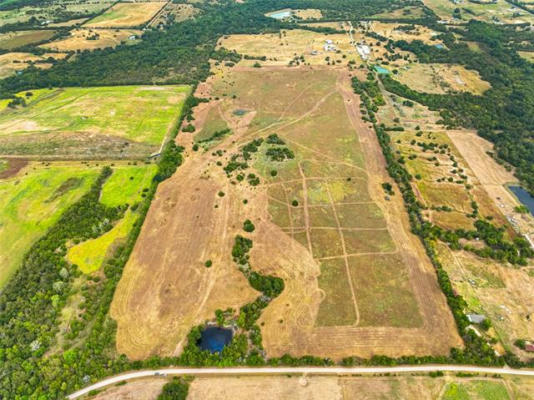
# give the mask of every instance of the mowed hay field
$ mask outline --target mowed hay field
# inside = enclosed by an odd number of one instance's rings
[[[308,400],[345,400],[362,399],[371,400],[394,399],[443,400],[462,400],[466,399],[493,400],[534,399],[534,379],[526,377],[517,378],[479,377],[461,378],[449,375],[438,378],[431,378],[427,376],[405,376],[385,377],[374,376],[370,377],[272,376],[203,377],[194,379],[190,384],[187,400],[247,400],[253,397],[259,400],[281,399]],[[92,398],[99,400],[142,398],[146,400],[155,400],[167,380],[159,378],[151,378],[141,380],[131,381],[121,386],[111,387]]]
[[[88,21],[84,25],[85,27],[96,28],[120,28],[137,27],[144,24],[154,17],[166,3],[164,2],[149,2],[127,3],[121,3],[119,2],[102,14]]]
[[[267,61],[259,61],[263,65],[286,65],[297,57],[303,56],[306,64],[317,65],[326,65],[325,57],[329,57],[333,60],[338,60],[344,64],[352,60],[358,61],[359,57],[350,42],[349,36],[343,33],[337,34],[325,34],[304,30],[297,29],[293,30],[284,30],[279,33],[274,33],[258,35],[231,35],[221,38],[218,43],[218,47],[223,47],[230,50],[234,50],[241,54],[256,57],[266,57]],[[333,51],[325,51],[324,46],[327,40],[331,40],[337,49],[341,51],[339,54]],[[238,65],[247,66],[252,66],[257,60],[242,60]]]
[[[19,93],[19,97],[25,97],[27,105],[13,110],[6,108],[0,112],[0,153],[13,154],[90,157],[126,157],[131,156],[142,157],[158,150],[162,142],[179,117],[183,104],[190,90],[188,86],[118,86],[112,87],[45,89]]]
[[[400,69],[397,77],[400,82],[419,92],[444,94],[443,93],[458,91],[466,91],[478,95],[482,94],[492,86],[489,83],[481,79],[477,71],[467,69],[459,65],[443,64],[426,64],[414,63],[406,66]]]
[[[110,30],[102,29],[94,30],[81,28],[70,31],[70,36],[60,40],[44,44],[39,47],[41,47],[58,51],[90,50],[109,47],[114,47],[124,42],[135,42],[135,40],[129,40],[129,37],[133,35],[139,37],[143,31],[126,29],[116,30],[108,29]]]
[[[201,89],[211,88],[210,95],[222,99],[201,107],[203,123],[225,123],[233,132],[206,150],[191,151],[193,135],[181,133],[178,142],[186,147],[186,160],[173,177],[161,185],[114,297],[111,315],[118,321],[117,350],[135,359],[155,354],[163,355],[178,354],[191,327],[214,317],[215,309],[237,308],[257,295],[231,260],[232,241],[248,217],[257,227],[252,235],[251,266],[263,274],[273,274],[284,279],[285,289],[264,311],[259,321],[267,356],[310,354],[338,359],[350,355],[448,354],[450,347],[462,345],[431,266],[417,238],[411,235],[400,195],[386,204],[381,184],[387,177],[377,140],[359,118],[357,98],[353,95],[348,75],[333,69],[241,68],[212,77]],[[254,186],[228,178],[222,168],[241,147],[253,138],[263,137],[276,132],[294,153],[295,159],[284,162],[272,162],[262,151],[255,158],[252,171],[260,175],[260,185]],[[213,267],[205,268],[204,262],[212,259]],[[368,281],[352,274],[369,276]],[[395,305],[396,294],[402,301]]]
[[[112,175],[104,184],[101,195],[100,202],[109,207],[115,207],[127,204],[130,206],[123,218],[116,222],[113,228],[101,236],[75,245],[68,249],[66,258],[70,262],[77,265],[83,273],[90,273],[98,270],[106,259],[112,254],[114,249],[125,240],[139,215],[132,207],[142,200],[144,190],[148,189],[157,169],[156,164],[138,166],[128,165],[114,166]]]
[[[46,232],[48,228],[54,224],[65,209],[82,196],[90,187],[100,172],[100,168],[91,167],[78,163],[55,163],[51,165],[32,162],[12,176],[0,180],[0,242],[0,287],[4,285],[20,265],[24,255],[35,241]]]
[[[11,50],[15,48],[47,40],[54,36],[56,32],[52,30],[35,30],[31,31],[23,31],[11,32],[0,34],[0,49],[7,50]]]

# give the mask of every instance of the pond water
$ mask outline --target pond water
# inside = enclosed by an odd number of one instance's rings
[[[271,13],[266,14],[268,15],[267,16],[272,18],[279,19],[279,20],[291,17],[291,10],[289,9],[285,10],[276,11]]]
[[[439,49],[444,49],[444,46],[441,44],[435,44],[434,46]]]
[[[527,207],[532,215],[534,215],[534,197],[533,197],[525,190],[522,187],[518,186],[509,186],[509,188],[515,195],[520,201],[523,205]]]
[[[375,66],[374,69],[380,74],[389,74],[390,72],[390,71],[380,66]]]
[[[221,352],[225,346],[231,342],[233,336],[233,332],[231,329],[227,329],[218,327],[208,327],[201,333],[201,337],[197,344],[203,350],[208,350],[213,353],[217,352]]]

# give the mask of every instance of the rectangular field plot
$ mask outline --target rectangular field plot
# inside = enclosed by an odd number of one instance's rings
[[[360,317],[359,326],[419,327],[422,323],[422,318],[419,312],[417,301],[411,287],[407,268],[398,255],[380,255],[366,256],[349,257],[350,274],[353,284]]]
[[[395,251],[395,245],[389,233],[386,229],[381,230],[373,230],[351,231],[343,231],[344,240],[347,254],[374,253],[387,253]]]
[[[24,255],[35,241],[47,231],[57,220],[64,210],[86,193],[100,172],[100,167],[90,167],[77,163],[55,163],[49,166],[39,163],[30,163],[15,175],[5,179],[0,180],[0,242],[0,287],[4,285],[20,265]]]
[[[21,31],[5,33],[0,35],[0,49],[7,50],[11,50],[16,48],[50,39],[56,32],[52,30],[35,30],[33,31]]]
[[[386,228],[386,224],[381,209],[374,203],[365,203],[361,204],[335,204],[336,212],[339,219],[340,225],[343,228],[352,228],[375,229]]]
[[[45,89],[19,93],[19,97],[25,98],[27,106],[14,109],[5,109],[0,112],[0,153],[38,155],[76,156],[86,158],[95,157],[143,157],[158,149],[164,139],[179,117],[184,101],[190,90],[188,86],[119,86],[112,87]]]
[[[114,47],[122,43],[135,43],[137,39],[132,39],[132,36],[140,37],[143,32],[139,30],[127,29],[116,30],[110,29],[81,29],[74,29],[69,32],[70,35],[65,38],[41,45],[40,47],[60,51],[92,50],[101,48]]]
[[[321,264],[321,274],[319,277],[319,288],[324,292],[324,297],[320,305],[318,315],[315,322],[317,326],[342,326],[351,325],[356,322],[356,317],[355,306],[348,278],[344,259],[325,260]]]
[[[96,28],[118,28],[137,27],[143,25],[155,16],[166,3],[164,2],[141,2],[137,3],[118,3],[102,14],[88,21],[84,26]]]

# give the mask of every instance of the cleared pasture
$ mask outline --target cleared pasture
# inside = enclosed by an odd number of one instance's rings
[[[527,268],[516,268],[486,259],[480,258],[470,253],[462,251],[453,251],[441,243],[438,247],[438,256],[448,273],[454,288],[466,300],[468,309],[471,312],[487,315],[491,320],[493,327],[489,334],[502,343],[505,349],[524,357],[529,356],[512,344],[518,339],[527,339],[534,336],[534,327],[531,320],[531,316],[534,311],[530,289],[534,283],[534,278]]]
[[[484,4],[465,1],[459,5],[449,0],[423,0],[424,4],[431,9],[443,20],[452,20],[453,13],[456,8],[462,9],[461,16],[461,20],[466,21],[474,19],[490,23],[505,23],[509,24],[534,23],[534,16],[527,11],[515,7],[505,0],[497,0],[493,2],[488,2]]]
[[[440,94],[459,91],[464,92],[469,92],[478,95],[482,94],[492,86],[488,83],[481,79],[477,71],[467,69],[459,65],[441,64],[424,64],[417,63],[410,64],[400,69],[397,77],[400,82],[408,86],[412,89],[420,92]]]
[[[146,156],[157,150],[180,115],[183,104],[190,90],[189,86],[118,86],[114,87],[43,89],[19,93],[18,96],[26,99],[27,106],[14,109],[7,108],[0,112],[0,152],[11,154],[62,156],[73,156],[87,158],[100,158],[104,157],[121,158]]]
[[[41,56],[39,56],[29,53],[15,52],[11,52],[0,55],[0,79],[5,78],[25,69],[31,65],[33,65],[37,68],[47,69],[51,67],[52,63],[48,62],[48,58],[50,57],[58,59],[64,58],[67,54],[57,53],[46,53]],[[5,107],[1,107],[0,109],[6,108]]]
[[[279,33],[274,33],[258,35],[249,35],[245,34],[225,36],[219,40],[218,47],[223,47],[251,57],[266,57],[266,61],[259,61],[260,65],[286,65],[291,61],[302,56],[305,60],[301,63],[313,65],[327,65],[327,56],[332,62],[345,64],[351,60],[358,61],[359,57],[350,42],[350,37],[346,33],[334,34],[327,34],[298,29],[293,30],[284,30]],[[331,40],[336,49],[340,52],[325,49],[326,40]],[[243,60],[237,65],[244,66],[251,66],[258,61],[253,60]]]
[[[12,176],[0,180],[0,219],[2,223],[0,227],[0,287],[4,285],[20,265],[24,255],[35,241],[45,233],[47,229],[55,223],[64,210],[82,196],[89,188],[100,172],[100,168],[87,166],[79,163],[58,163],[48,164],[32,162]]]
[[[151,20],[161,9],[166,3],[164,2],[144,2],[122,3],[118,2],[102,14],[88,21],[84,25],[85,27],[96,28],[120,28],[137,27],[142,25]]]
[[[114,47],[122,43],[135,43],[136,39],[130,39],[133,35],[137,38],[141,37],[142,31],[138,30],[124,29],[119,30],[105,29],[90,29],[81,28],[71,30],[69,36],[60,40],[55,41],[41,45],[40,47],[65,52],[81,50],[91,50],[110,47]]]

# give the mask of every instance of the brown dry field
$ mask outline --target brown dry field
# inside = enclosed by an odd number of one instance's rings
[[[66,51],[91,50],[109,47],[115,47],[124,41],[128,41],[128,37],[132,35],[140,36],[143,32],[139,30],[132,30],[92,29],[79,28],[70,31],[70,36],[64,39],[59,40],[41,45],[40,47],[51,49],[58,51]],[[86,38],[95,34],[99,34],[99,38],[96,40],[89,40]]]
[[[395,29],[398,27],[406,24],[372,21],[369,29],[372,31],[395,41],[400,40],[405,40],[409,42],[415,40],[419,40],[429,45],[442,44],[444,43],[440,40],[435,38],[439,33],[421,25],[415,25],[416,29],[413,31],[404,31]]]
[[[514,211],[514,207],[521,204],[510,191],[506,188],[506,184],[517,182],[517,178],[510,172],[488,155],[487,152],[494,152],[493,145],[488,141],[479,136],[474,131],[460,130],[456,131],[452,130],[446,132],[452,141],[478,179],[482,187],[492,201],[492,206],[498,208],[502,214],[515,220],[522,234],[528,234],[531,239],[534,239],[534,218],[529,214],[520,214]]]
[[[518,54],[525,59],[529,61],[534,63],[534,52],[530,51],[519,51]]]
[[[84,27],[95,28],[119,28],[136,27],[147,22],[159,12],[166,3],[161,1],[159,2],[139,2],[117,3],[105,12],[102,14],[90,20],[84,24]]]
[[[0,34],[0,49],[9,50],[34,43],[40,42],[44,40],[50,39],[57,32],[52,30],[43,30],[41,31],[35,30],[31,31],[23,31],[11,32]]]
[[[277,33],[257,35],[231,35],[221,38],[218,43],[218,47],[222,47],[236,51],[241,54],[258,57],[266,56],[268,61],[259,61],[263,65],[286,65],[297,56],[304,56],[305,62],[314,65],[326,65],[325,57],[329,57],[333,60],[340,60],[344,65],[351,60],[359,61],[359,57],[346,34],[325,34],[304,30],[296,29],[282,31],[281,36]],[[333,51],[324,51],[325,40],[332,40],[337,49],[342,52],[338,54]],[[257,61],[253,60],[241,60],[239,66],[251,66]],[[310,53],[318,52],[314,55]],[[342,59],[343,55],[347,57]]]
[[[446,246],[441,243],[438,247],[438,256],[444,267],[449,274],[454,287],[464,298],[468,304],[468,311],[487,315],[491,320],[496,332],[495,337],[501,341],[505,348],[528,358],[528,353],[524,353],[512,344],[517,339],[526,339],[534,337],[534,325],[528,317],[534,315],[534,294],[532,290],[534,283],[534,276],[528,273],[529,268],[515,268],[510,265],[504,265],[488,259],[482,259],[471,253],[460,251],[452,251]]]
[[[289,353],[295,356],[310,354],[338,359],[351,355],[367,357],[377,354],[396,356],[407,354],[447,354],[450,348],[462,346],[452,317],[436,280],[435,273],[418,238],[411,234],[408,220],[401,197],[397,195],[391,201],[385,202],[381,183],[389,180],[382,154],[374,133],[364,124],[358,111],[359,98],[353,94],[348,73],[341,69],[272,67],[259,69],[238,68],[229,73],[220,72],[199,88],[197,93],[210,93],[225,100],[199,107],[197,126],[210,107],[221,107],[221,116],[234,133],[207,152],[191,150],[194,135],[180,134],[177,141],[186,147],[186,159],[175,175],[160,186],[113,300],[111,314],[118,321],[117,350],[136,360],[154,354],[165,355],[178,354],[191,327],[213,317],[216,309],[237,308],[258,296],[232,262],[230,255],[235,235],[240,232],[243,221],[249,217],[256,226],[251,254],[251,266],[263,274],[274,274],[284,279],[286,288],[264,311],[259,321],[262,327],[263,343],[269,357],[274,357]],[[313,158],[319,161],[316,166],[304,162],[287,172],[297,176],[283,176],[284,168],[280,169],[279,179],[308,184],[305,174],[321,173],[321,164],[337,163],[352,174],[368,175],[367,192],[382,211],[393,246],[384,251],[399,256],[405,266],[408,292],[415,300],[415,312],[420,313],[422,321],[417,327],[373,326],[316,326],[317,314],[324,296],[318,282],[321,269],[315,255],[310,250],[310,227],[307,223],[303,232],[308,232],[304,245],[290,232],[275,224],[269,211],[268,183],[254,187],[243,184],[231,184],[215,161],[224,161],[242,145],[255,137],[264,136],[277,131],[304,161]],[[326,105],[334,100],[342,107],[340,118],[351,134],[333,141],[325,137],[311,140],[305,132],[329,121]],[[346,259],[352,248],[363,249],[360,236],[346,233],[347,247],[339,257]],[[232,114],[237,108],[249,111],[241,118]],[[345,162],[335,161],[339,151],[345,152]],[[214,155],[217,150],[227,151],[221,159]],[[206,269],[203,264],[209,258],[214,266]],[[224,191],[224,197],[217,197],[218,191]],[[262,173],[262,163],[258,162],[258,171]],[[363,150],[365,161],[361,157],[359,148]]]
[[[198,13],[198,9],[194,8],[191,4],[177,4],[170,1],[157,15],[151,22],[149,26],[156,27],[160,24],[164,24],[168,17],[172,15],[175,22],[180,22],[189,19],[193,17]]]
[[[438,378],[431,378],[427,376],[403,375],[390,377],[375,376],[365,377],[279,376],[250,376],[195,378],[190,385],[188,400],[248,400],[252,398],[259,400],[348,400],[359,399],[372,400],[395,399],[412,399],[425,400],[450,399],[455,387],[459,387],[466,392],[468,398],[477,399],[524,400],[534,399],[534,378],[500,378],[482,377],[460,378],[449,375]],[[167,380],[160,378],[152,378],[129,382],[125,385],[111,388],[90,399],[97,400],[156,400],[158,391]],[[481,395],[480,388],[485,388],[486,397]]]
[[[317,9],[301,9],[297,10],[294,10],[294,15],[304,20],[311,19],[320,19],[322,18],[322,14],[321,10]]]
[[[426,64],[415,63],[406,66],[400,69],[397,79],[402,83],[408,86],[412,89],[420,92],[441,94],[453,91],[466,91],[478,95],[480,95],[491,87],[489,83],[481,79],[477,71],[467,69],[459,65],[441,64]]]
[[[479,207],[479,211],[482,216],[492,216],[497,224],[507,226],[513,235],[511,228],[501,210],[492,200],[485,187],[456,146],[450,135],[457,131],[441,131],[426,132],[418,138],[415,131],[405,131],[400,133],[392,133],[395,148],[400,150],[402,155],[406,158],[406,167],[412,175],[420,174],[422,179],[413,181],[414,190],[421,202],[429,207],[446,205],[455,211],[449,212],[427,210],[423,213],[429,220],[446,229],[473,229],[474,219],[466,217],[472,212],[471,201],[476,201]],[[431,150],[423,151],[419,146],[410,144],[413,139],[418,142],[435,143],[442,145],[447,145],[458,166],[453,167],[453,162],[447,154],[439,154]],[[457,174],[450,171],[462,169],[462,174],[467,176],[467,182],[473,187],[469,190],[462,184],[436,181],[440,178],[453,178],[455,182],[461,177]],[[436,157],[440,166],[436,166],[434,161],[429,161],[430,157]],[[418,156],[413,160],[408,159],[410,155]]]
[[[35,62],[45,60],[49,57],[58,58],[64,58],[67,54],[57,53],[46,53],[41,56],[39,56],[29,53],[11,52],[13,53],[7,53],[0,55],[0,79],[2,79],[28,67],[31,63],[35,63],[35,67],[43,69],[49,68],[53,65],[50,63],[37,63]]]

